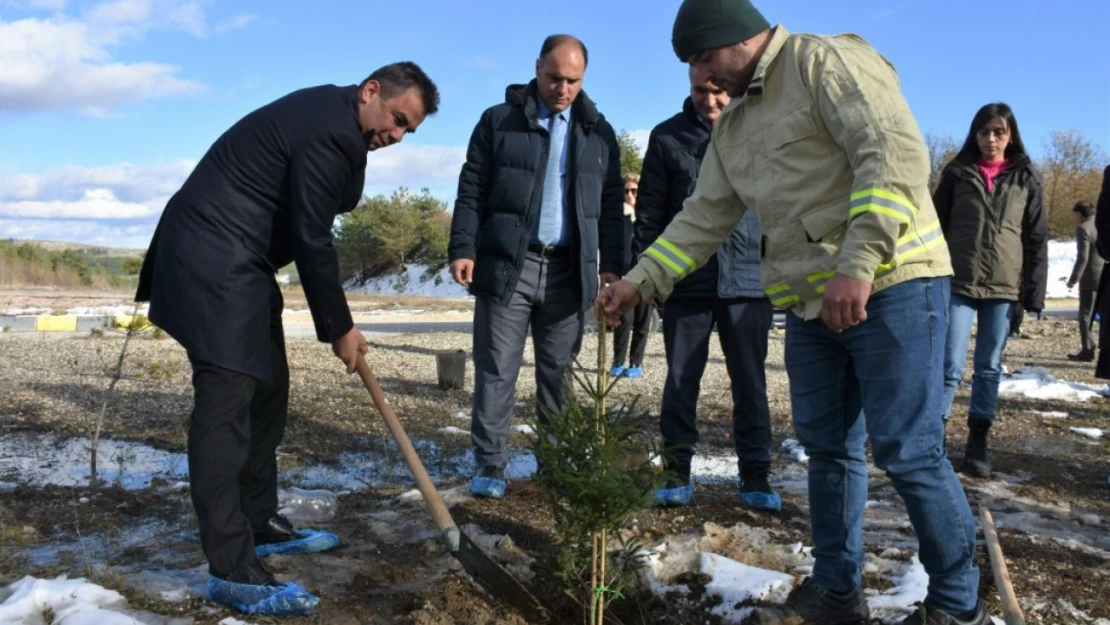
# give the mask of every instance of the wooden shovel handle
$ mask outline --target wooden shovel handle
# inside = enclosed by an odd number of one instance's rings
[[[384,394],[377,380],[362,355],[358,355],[357,370],[365,386],[371,395],[376,406],[397,443],[404,459],[409,468],[435,522],[441,533],[456,527],[441,497],[423,465],[396,415],[386,401]]]
[[[994,579],[999,594],[1005,625],[1025,625],[1024,615],[1017,600],[1000,545],[998,534],[990,511],[981,505],[980,510],[987,550],[989,555]]]

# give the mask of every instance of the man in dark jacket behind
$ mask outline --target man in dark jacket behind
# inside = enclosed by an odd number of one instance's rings
[[[1080,294],[1079,300],[1078,321],[1080,332],[1081,350],[1077,353],[1068,355],[1069,360],[1084,362],[1093,362],[1095,355],[1095,343],[1090,331],[1094,312],[1094,305],[1104,263],[1096,248],[1097,234],[1094,221],[1095,207],[1090,201],[1079,201],[1073,208],[1077,223],[1075,234],[1077,249],[1076,260],[1067,284],[1069,289],[1079,286]]]
[[[741,501],[756,508],[781,510],[781,497],[768,486],[771,434],[765,367],[773,310],[759,278],[760,230],[756,215],[750,211],[730,234],[716,255],[676,285],[663,307],[663,330],[668,372],[663,394],[660,421],[667,483],[655,494],[658,503],[688,505],[694,489],[690,473],[698,433],[696,417],[701,378],[707,364],[711,334],[716,326],[730,378],[733,407],[733,437],[739,464]],[[731,99],[725,90],[711,82],[697,78],[690,69],[691,89],[681,112],[656,126],[650,136],[641,176],[636,227],[636,248],[649,249],[679,212],[694,189],[713,123]]]
[[[299,614],[311,610],[319,600],[293,583],[279,583],[258,558],[273,553],[304,553],[333,548],[339,540],[330,533],[296,529],[278,512],[276,449],[282,439],[287,415],[289,379],[281,317],[283,300],[275,279],[276,270],[292,262],[296,264],[320,341],[330,343],[351,374],[369,346],[354,325],[341,284],[331,229],[336,215],[353,210],[363,193],[367,151],[395,145],[438,109],[438,89],[417,65],[407,62],[380,67],[359,85],[314,87],[295,91],[248,114],[217,139],[164,210],[143,264],[136,300],[150,302],[150,320],[184,346],[192,365],[195,403],[187,436],[191,496],[198,518],[202,548],[209,562],[208,599],[261,615]]]
[[[581,88],[588,60],[585,45],[570,35],[553,35],[545,40],[536,64],[536,78],[530,84],[509,86],[504,103],[486,109],[472,133],[453,211],[449,256],[453,278],[476,296],[473,341],[475,380],[472,413],[472,438],[478,471],[470,485],[475,495],[498,498],[505,495],[505,447],[527,332],[530,325],[534,342],[538,418],[546,418],[545,410],[558,411],[564,406],[564,373],[583,332],[584,312],[598,292],[599,266],[602,280],[613,283],[623,271],[622,181],[619,150],[614,131]]]

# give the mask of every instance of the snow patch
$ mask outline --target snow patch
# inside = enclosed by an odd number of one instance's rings
[[[873,592],[868,598],[868,603],[872,613],[872,618],[878,619],[891,620],[906,616],[911,613],[915,603],[924,601],[928,587],[928,576],[916,554],[909,562],[885,559],[868,554],[867,566],[877,573],[886,573],[885,577],[891,580],[895,586],[881,593]]]
[[[8,597],[0,606],[0,622],[5,623],[29,625],[47,625],[43,618],[43,611],[50,610],[53,615],[50,625],[184,625],[193,619],[173,619],[149,613],[129,610],[126,599],[117,592],[90,582],[83,578],[68,579],[63,575],[53,579],[40,579],[28,576],[7,586]]]
[[[373,278],[360,284],[352,280],[345,285],[345,290],[351,293],[404,295],[461,299],[470,298],[469,293],[455,282],[448,266],[430,274],[426,265],[413,264],[398,272]]]
[[[446,426],[448,427],[439,428],[437,431],[441,433],[459,435],[464,435],[468,436],[471,434],[469,431],[453,426]]]
[[[1084,402],[1099,396],[1106,389],[1108,385],[1090,385],[1083,383],[1062,381],[1049,374],[1045,368],[1026,366],[1011,374],[1004,376],[999,385],[999,396],[1017,396],[1032,399]]]
[[[1103,435],[1103,430],[1098,428],[1069,427],[1071,432],[1093,439],[1100,439]]]
[[[730,621],[738,622],[747,617],[753,609],[750,604],[762,601],[783,603],[793,586],[793,576],[744,564],[723,556],[711,553],[701,553],[700,569],[703,574],[710,576],[712,580],[705,585],[707,593],[719,597],[721,601],[711,612]]]
[[[781,445],[781,449],[786,456],[795,462],[805,463],[808,462],[809,457],[806,452],[804,447],[797,440],[788,438],[783,441]]]

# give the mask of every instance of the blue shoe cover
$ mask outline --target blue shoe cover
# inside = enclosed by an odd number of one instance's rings
[[[643,371],[642,366],[635,366],[627,368],[624,372],[625,376],[631,379],[637,379],[643,377]]]
[[[780,495],[773,491],[769,493],[757,492],[743,492],[739,493],[740,500],[748,506],[753,508],[765,510],[781,511],[782,505],[782,501]]]
[[[504,497],[506,489],[506,481],[488,477],[474,476],[470,482],[470,490],[473,495],[479,497],[485,497],[499,499]]]
[[[234,583],[211,575],[207,581],[206,596],[209,601],[232,607],[249,615],[268,616],[287,616],[307,614],[318,605],[320,600],[295,583],[287,582],[282,586],[264,586]]]
[[[284,542],[256,545],[256,554],[260,557],[265,557],[276,554],[306,554],[322,552],[335,548],[341,543],[335,534],[326,531],[301,529],[296,532],[300,538]]]
[[[670,506],[684,506],[689,504],[692,498],[695,489],[693,481],[686,485],[678,487],[666,488],[659,488],[655,494],[655,501],[657,505]]]
[[[626,369],[624,365],[616,365],[611,368],[610,372],[613,377],[619,377],[624,373]]]

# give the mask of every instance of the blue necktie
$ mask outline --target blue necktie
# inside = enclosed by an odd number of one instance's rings
[[[537,237],[542,245],[549,245],[557,240],[561,232],[563,216],[562,201],[563,192],[561,174],[561,165],[566,124],[560,123],[557,114],[551,116],[549,124],[550,146],[547,162]]]

